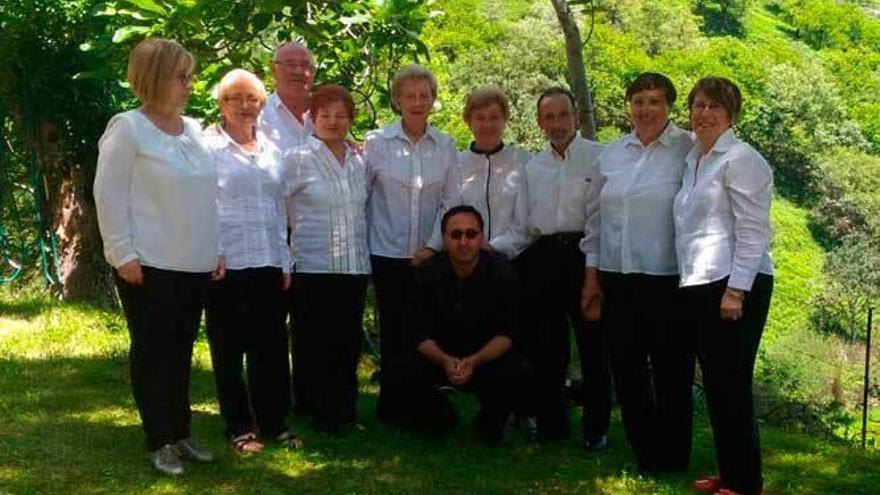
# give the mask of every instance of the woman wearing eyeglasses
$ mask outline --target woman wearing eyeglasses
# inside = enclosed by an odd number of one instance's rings
[[[219,226],[216,203],[216,180],[211,152],[204,143],[199,122],[181,115],[191,92],[195,57],[174,41],[152,38],[140,42],[131,52],[128,64],[128,82],[142,106],[113,116],[100,140],[94,194],[106,260],[111,264],[130,333],[130,365],[132,388],[154,467],[163,474],[180,475],[185,471],[180,457],[206,462],[214,459],[211,453],[199,447],[191,437],[189,391],[192,352],[210,280],[222,279],[225,269],[219,246]]]
[[[355,104],[349,92],[340,86],[324,85],[312,92],[309,114],[315,131],[306,144],[285,154],[284,163],[288,220],[291,231],[291,249],[293,298],[293,316],[296,323],[298,368],[301,398],[316,431],[333,435],[346,434],[350,428],[361,429],[356,410],[358,391],[357,369],[362,346],[362,321],[368,275],[370,271],[366,216],[367,187],[364,162],[345,140],[355,116]]]
[[[713,432],[720,476],[696,480],[695,488],[721,495],[756,495],[762,493],[761,454],[752,393],[753,370],[761,337],[768,314],[773,287],[773,266],[770,255],[771,230],[770,211],[773,181],[772,172],[766,160],[749,145],[736,137],[732,126],[741,112],[742,100],[739,88],[727,78],[707,77],[697,82],[688,97],[691,127],[698,141],[687,156],[682,186],[674,201],[675,241],[685,322],[691,335],[695,335],[697,356],[701,367],[705,394]]]
[[[227,269],[225,279],[212,283],[207,304],[206,321],[218,399],[227,437],[234,449],[240,452],[260,452],[266,439],[276,441],[289,448],[299,448],[300,441],[289,428],[286,417],[290,407],[290,383],[284,290],[290,286],[290,268],[282,175],[281,151],[257,128],[258,117],[266,101],[265,87],[256,75],[241,69],[233,69],[222,78],[215,92],[223,122],[205,133],[215,161],[221,242],[224,248]],[[245,357],[247,361],[247,381],[242,377]]]

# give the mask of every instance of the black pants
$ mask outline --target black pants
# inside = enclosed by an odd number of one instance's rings
[[[276,436],[287,429],[286,418],[290,405],[289,363],[287,349],[288,343],[284,319],[286,312],[281,269],[273,267],[227,270],[224,280],[211,283],[206,310],[207,330],[221,415],[225,421],[227,435],[235,436],[258,430],[263,436]],[[247,385],[242,375],[245,356],[247,361]]]
[[[483,438],[491,443],[499,442],[511,409],[526,411],[534,406],[536,389],[532,373],[524,358],[518,352],[512,351],[477,368],[470,382],[457,388],[463,391],[474,393],[482,407],[476,418],[475,424]],[[402,405],[397,424],[438,433],[456,424],[456,417],[448,400],[437,388],[438,385],[451,385],[443,369],[438,365],[429,361],[416,351],[410,351],[397,357],[388,369],[394,371],[388,375],[386,385],[393,393],[406,398],[406,402]]]
[[[163,270],[142,266],[143,286],[128,285],[114,269],[114,277],[126,318],[130,336],[130,370],[133,393],[146,437],[147,446],[152,452],[164,445],[190,436],[190,422],[191,416],[189,396],[192,351],[206,297],[210,273],[191,273]]]
[[[408,335],[403,327],[403,311],[414,270],[409,259],[401,259],[371,256],[372,274],[378,309],[380,337],[380,388],[377,406],[377,414],[380,421],[387,422],[397,420],[407,398],[394,394],[394,387],[387,386],[393,367],[391,363],[411,349],[413,344],[411,335]]]
[[[773,276],[758,274],[743,303],[743,317],[736,322],[720,319],[720,303],[728,279],[704,285],[682,288],[682,294],[687,324],[692,326],[696,336],[697,354],[702,372],[704,389],[713,432],[720,475],[725,487],[745,495],[759,494],[763,487],[759,433],[755,417],[752,389],[754,365],[760,341],[768,314],[773,287]]]
[[[615,388],[628,441],[634,452],[640,468],[647,471],[662,470],[687,471],[692,445],[692,387],[695,363],[693,335],[675,319],[679,312],[678,276],[657,276],[638,274],[623,274],[602,272],[601,277],[605,298],[603,318],[608,329],[609,344]]]
[[[362,322],[365,300],[367,275],[295,273],[293,277],[294,303],[294,314],[298,336],[296,352],[299,363],[300,383],[307,411],[311,415],[315,429],[337,432],[343,425],[357,421],[356,406],[358,394],[357,368],[363,344]]]
[[[584,397],[582,421],[585,439],[592,439],[606,434],[610,424],[611,408],[611,376],[603,322],[586,322],[581,315],[579,304],[585,269],[584,256],[577,247],[580,234],[563,234],[541,237],[515,260],[524,287],[526,300],[521,331],[521,349],[533,366],[540,393],[538,404],[538,424],[542,436],[549,438],[563,438],[571,435],[566,409],[564,391],[565,378],[570,360],[570,343],[569,324],[575,330],[584,384]]]

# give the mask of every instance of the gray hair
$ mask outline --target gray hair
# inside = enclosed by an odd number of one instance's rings
[[[263,83],[254,73],[241,68],[237,68],[231,70],[224,75],[219,82],[213,89],[212,94],[217,101],[220,101],[225,95],[229,87],[233,84],[239,81],[246,81],[251,83],[255,88],[263,104],[267,98],[267,92]]]
[[[423,80],[427,81],[434,101],[437,99],[438,89],[437,79],[431,70],[423,66],[416,64],[410,64],[400,69],[395,75],[392,81],[391,89],[392,103],[399,96],[399,92],[403,83],[409,81],[414,81]]]

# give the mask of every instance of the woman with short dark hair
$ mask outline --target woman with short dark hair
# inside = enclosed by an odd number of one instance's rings
[[[614,381],[627,439],[634,451],[640,470],[647,472],[687,469],[691,450],[692,424],[691,384],[693,379],[694,359],[690,340],[676,324],[678,275],[674,245],[673,200],[680,187],[685,157],[693,144],[692,137],[669,120],[669,112],[676,98],[676,90],[668,77],[655,73],[642,73],[628,86],[626,94],[633,130],[607,147],[599,157],[599,167],[588,194],[588,216],[582,248],[586,255],[587,267],[582,295],[582,309],[587,320],[603,319],[606,326]]]
[[[362,321],[370,263],[367,241],[366,205],[367,197],[366,174],[363,159],[346,143],[346,136],[355,117],[354,101],[348,91],[340,86],[323,85],[312,92],[309,114],[315,129],[306,144],[287,153],[284,158],[288,222],[291,232],[291,260],[293,268],[293,317],[296,323],[298,372],[304,407],[311,415],[315,431],[337,435],[346,433],[349,427],[362,428],[357,419],[356,405],[358,394],[357,368],[362,348]]]
[[[687,331],[694,336],[715,443],[720,476],[695,481],[695,488],[723,495],[756,495],[762,492],[761,458],[758,427],[755,416],[752,388],[754,364],[769,309],[773,287],[773,266],[770,254],[771,230],[770,215],[773,181],[772,171],[764,158],[749,145],[736,137],[733,127],[742,107],[742,98],[738,87],[727,78],[707,77],[697,82],[688,97],[691,127],[696,137],[696,144],[687,156],[684,180],[674,202],[675,240],[682,298],[682,314]]]

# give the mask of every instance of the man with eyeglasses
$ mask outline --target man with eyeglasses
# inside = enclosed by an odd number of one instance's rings
[[[269,139],[284,152],[305,143],[312,130],[312,125],[307,115],[311,99],[310,95],[315,73],[315,68],[312,53],[300,43],[290,42],[278,47],[274,56],[272,70],[275,82],[275,91],[268,98],[260,119],[260,127]]]
[[[456,412],[438,387],[448,386],[475,393],[482,407],[475,419],[476,430],[487,444],[498,445],[503,442],[504,428],[511,408],[520,410],[533,402],[531,373],[524,359],[515,349],[514,344],[519,289],[512,267],[500,256],[483,251],[483,221],[478,211],[469,205],[459,205],[448,210],[442,217],[443,249],[416,269],[408,303],[404,313],[404,325],[413,337],[410,350],[395,360],[387,386],[409,400],[398,424],[439,434],[453,427],[457,422]]]
[[[587,194],[602,146],[578,135],[578,114],[574,96],[566,88],[554,87],[544,91],[537,100],[538,123],[548,141],[548,146],[533,157],[526,165],[526,204],[518,207],[520,241],[514,242],[517,250],[505,253],[510,257],[518,255],[515,261],[524,289],[523,319],[521,337],[523,351],[533,367],[540,392],[537,407],[539,441],[566,440],[571,434],[565,396],[565,381],[570,359],[570,327],[574,328],[584,382],[583,441],[588,449],[596,451],[605,449],[611,410],[611,383],[608,358],[600,323],[584,321],[579,308],[580,293],[584,272],[584,256],[578,248],[585,224]]]

